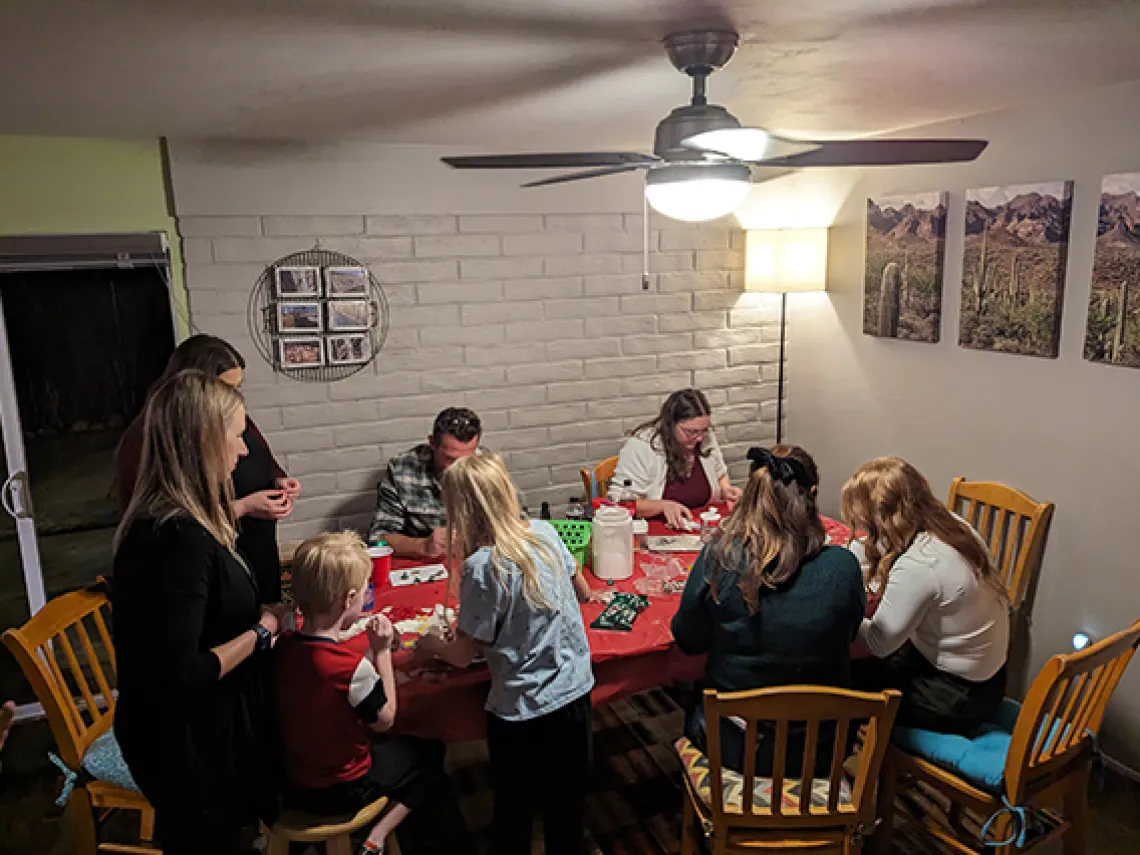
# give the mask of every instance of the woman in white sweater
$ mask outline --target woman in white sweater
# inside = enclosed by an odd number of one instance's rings
[[[853,662],[853,685],[864,690],[899,689],[905,693],[897,721],[903,726],[970,735],[996,712],[1004,693],[1009,627],[1007,598],[984,542],[966,522],[952,513],[934,497],[926,480],[913,466],[898,458],[882,457],[865,464],[844,484],[841,509],[847,525],[866,536],[851,545],[864,567],[868,585],[883,595],[873,618],[863,620],[858,637],[876,658]]]
[[[614,478],[619,484],[628,481],[637,498],[638,515],[648,518],[663,515],[668,525],[674,528],[683,528],[686,520],[692,520],[692,510],[718,500],[737,501],[742,492],[730,483],[725,462],[711,430],[711,408],[705,395],[697,389],[685,389],[673,393],[666,399],[657,417],[635,429],[621,450]]]

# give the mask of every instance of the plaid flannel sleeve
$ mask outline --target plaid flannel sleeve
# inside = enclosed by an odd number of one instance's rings
[[[407,513],[396,486],[392,469],[390,465],[377,487],[377,508],[372,522],[369,529],[368,541],[373,541],[388,533],[403,533]]]

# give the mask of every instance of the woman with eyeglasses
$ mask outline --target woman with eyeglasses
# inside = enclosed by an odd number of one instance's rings
[[[681,529],[693,518],[692,509],[701,508],[715,501],[737,501],[742,491],[730,483],[725,463],[711,428],[711,407],[705,395],[697,389],[685,389],[673,393],[667,398],[657,416],[634,430],[622,448],[614,477],[619,484],[628,481],[636,496],[638,515],[649,518],[663,515],[669,527]]]

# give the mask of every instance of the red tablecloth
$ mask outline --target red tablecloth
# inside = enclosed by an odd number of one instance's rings
[[[589,642],[596,684],[592,694],[593,703],[601,704],[677,680],[696,680],[704,674],[704,656],[690,657],[681,653],[674,644],[669,624],[681,598],[678,594],[651,597],[649,607],[640,613],[630,632],[595,630],[588,627],[605,606],[585,603],[581,606]],[[395,731],[454,742],[483,738],[485,731],[485,714],[483,710],[490,675],[485,665],[479,663],[461,671],[442,666],[408,671],[412,654],[403,650],[395,656],[399,686],[399,707]],[[397,587],[385,584],[375,591],[375,609],[399,606],[416,609],[429,608],[446,600],[446,581]],[[633,592],[635,581],[643,575],[639,566],[631,579],[608,586],[586,571],[591,587]],[[830,543],[844,544],[849,534],[846,526],[828,518],[823,519]],[[650,521],[650,534],[664,534],[666,530],[662,522]],[[688,566],[696,559],[696,553],[677,555]],[[418,562],[396,560],[395,568],[410,566]]]

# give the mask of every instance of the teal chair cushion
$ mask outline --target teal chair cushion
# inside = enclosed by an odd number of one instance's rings
[[[899,748],[957,774],[981,789],[996,794],[1000,793],[1006,759],[1009,749],[1013,727],[1020,709],[1020,703],[1006,697],[992,722],[985,723],[974,738],[913,728],[895,727],[892,733],[892,743]]]

